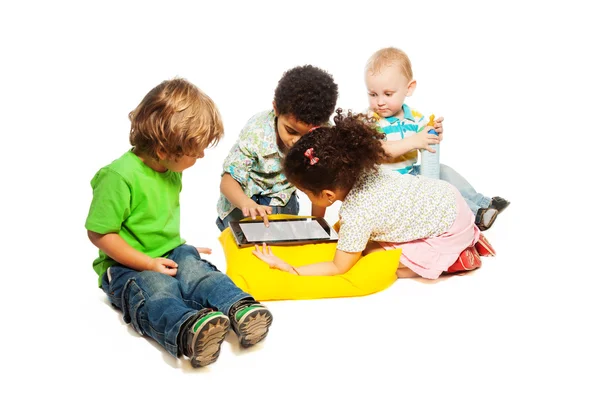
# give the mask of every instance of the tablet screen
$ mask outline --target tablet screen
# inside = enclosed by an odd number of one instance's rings
[[[314,219],[276,220],[270,221],[269,228],[265,226],[262,220],[231,223],[231,227],[234,234],[239,245],[250,245],[256,243],[264,243],[283,244],[288,243],[330,241],[337,240],[337,234],[327,223],[323,218],[316,218]]]

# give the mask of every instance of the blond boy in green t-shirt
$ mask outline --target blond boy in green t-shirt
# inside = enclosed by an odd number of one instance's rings
[[[107,166],[99,170],[92,180],[93,198],[85,225],[91,242],[99,248],[99,256],[92,265],[99,276],[99,284],[113,305],[123,311],[123,318],[141,334],[153,338],[173,356],[185,355],[196,368],[215,362],[230,324],[244,348],[250,346],[265,338],[272,321],[272,313],[241,289],[200,254],[211,254],[211,249],[188,246],[180,235],[180,216],[179,195],[182,188],[182,172],[204,156],[204,150],[211,145],[216,145],[223,134],[222,120],[213,100],[185,79],[174,79],[163,82],[150,91],[130,116],[131,123],[130,140],[133,148]]]

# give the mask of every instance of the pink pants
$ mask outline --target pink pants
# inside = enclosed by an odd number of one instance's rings
[[[386,249],[402,248],[402,253],[399,262],[424,278],[436,279],[456,261],[462,251],[476,243],[479,239],[480,232],[475,223],[475,217],[457,189],[454,188],[457,204],[457,214],[456,219],[448,231],[438,236],[401,243],[380,242],[379,244]]]

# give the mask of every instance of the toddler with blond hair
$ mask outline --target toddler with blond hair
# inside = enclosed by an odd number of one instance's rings
[[[376,51],[367,61],[365,69],[365,82],[369,98],[369,115],[375,118],[378,129],[385,134],[388,141],[398,141],[395,147],[394,155],[400,154],[388,163],[383,164],[385,168],[392,169],[402,174],[419,175],[421,167],[418,163],[418,150],[434,151],[429,145],[439,143],[443,138],[442,118],[436,119],[434,127],[439,136],[428,133],[429,129],[425,129],[428,119],[405,103],[405,99],[413,94],[418,84],[413,76],[411,61],[405,52],[392,46]],[[446,165],[440,164],[440,179],[449,182],[458,189],[475,216],[475,222],[481,231],[489,229],[495,221],[497,216],[511,203],[501,197],[488,197],[476,191],[472,185],[458,172]]]

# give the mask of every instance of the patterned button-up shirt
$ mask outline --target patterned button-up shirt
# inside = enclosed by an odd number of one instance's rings
[[[260,195],[272,198],[269,206],[286,206],[296,188],[289,183],[283,172],[283,154],[277,144],[277,134],[274,127],[275,115],[274,110],[257,113],[250,119],[242,130],[238,139],[230,151],[223,164],[223,173],[228,173],[238,182],[247,196]],[[221,193],[217,206],[218,215],[222,219],[235,209],[225,196]]]

